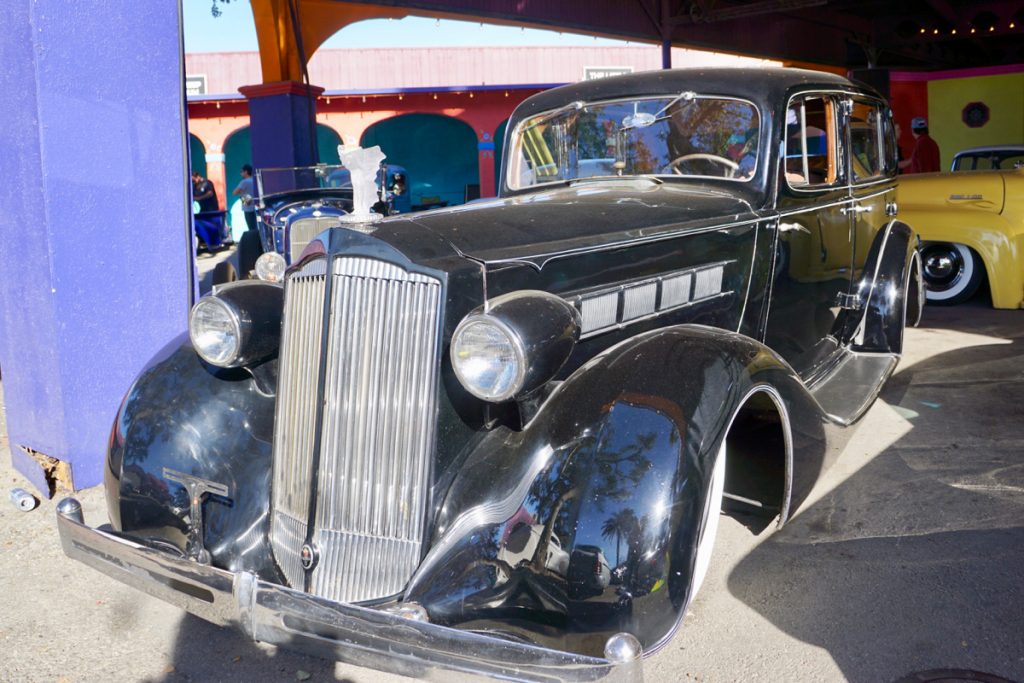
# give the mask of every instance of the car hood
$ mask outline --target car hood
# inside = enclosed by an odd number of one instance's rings
[[[655,239],[667,233],[725,225],[756,219],[757,212],[750,202],[716,188],[684,186],[641,180],[625,181],[604,180],[580,183],[511,197],[483,200],[460,206],[406,217],[446,240],[462,254],[486,263],[517,261],[540,264],[561,254],[611,246],[644,238]]]
[[[1020,172],[986,171],[946,172],[900,176],[897,187],[897,202],[901,210],[948,210],[952,208],[959,208],[998,213],[1003,210],[1005,202],[1005,177],[1012,176]]]

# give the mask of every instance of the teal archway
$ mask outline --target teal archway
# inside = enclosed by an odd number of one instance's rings
[[[387,162],[405,167],[413,205],[433,204],[439,201],[452,205],[464,203],[467,185],[480,183],[476,134],[468,124],[447,116],[417,113],[402,115],[381,121],[369,127],[364,133],[360,142],[362,147],[378,145],[387,156]]]
[[[496,129],[493,137],[494,149],[495,177],[495,187],[497,194],[501,194],[501,167],[504,154],[504,140],[509,119],[505,119]]]
[[[233,238],[238,239],[246,227],[243,216],[239,197],[235,197],[232,193],[242,179],[241,172],[242,165],[251,164],[251,141],[250,128],[246,126],[232,133],[226,140],[223,147],[225,170],[225,193],[224,203],[228,211],[227,219],[230,226]]]
[[[340,135],[333,129],[323,124],[317,123],[318,158],[321,163],[332,164],[340,164],[340,159],[338,151],[338,146],[343,143]]]
[[[189,144],[190,166],[191,170],[198,171],[201,175],[206,176],[206,161],[205,157],[206,153],[205,145],[198,137],[190,133],[189,136]]]

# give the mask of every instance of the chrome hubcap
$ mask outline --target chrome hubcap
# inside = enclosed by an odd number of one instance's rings
[[[929,288],[934,291],[942,291],[953,287],[960,279],[963,273],[964,265],[961,255],[957,249],[951,245],[935,245],[926,247],[922,256],[924,276]]]

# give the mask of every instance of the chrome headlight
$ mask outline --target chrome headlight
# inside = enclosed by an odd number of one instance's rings
[[[559,297],[540,291],[526,290],[502,296],[490,301],[487,307],[475,311],[466,316],[456,329],[452,339],[450,352],[453,369],[461,385],[473,395],[487,401],[498,402],[528,394],[555,376],[568,358],[579,336],[579,314],[573,306]]]
[[[516,335],[503,323],[486,315],[472,315],[464,319],[454,333],[451,346],[451,356],[454,370],[461,384],[472,394],[487,401],[504,401],[516,395],[522,387],[526,368],[525,353]]]
[[[238,354],[241,336],[240,322],[236,313],[220,299],[214,296],[207,296],[196,303],[191,312],[189,323],[189,335],[196,352],[208,363],[219,366],[230,366]]]
[[[282,286],[259,281],[240,281],[224,285],[214,294],[204,296],[194,306],[189,317],[189,334],[193,347],[203,360],[218,367],[236,367],[258,363],[273,357],[278,350],[283,302]]]
[[[255,272],[258,279],[263,281],[276,283],[283,281],[286,265],[284,257],[280,254],[273,251],[262,254],[256,261],[255,266]]]

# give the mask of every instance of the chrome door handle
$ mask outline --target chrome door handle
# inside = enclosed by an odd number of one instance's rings
[[[795,223],[780,222],[778,225],[778,230],[783,233],[792,232],[802,232],[810,234],[810,230],[802,225]]]
[[[854,205],[856,206],[842,208],[840,211],[844,216],[851,213],[856,215],[858,214],[872,212],[872,206],[868,206]]]

